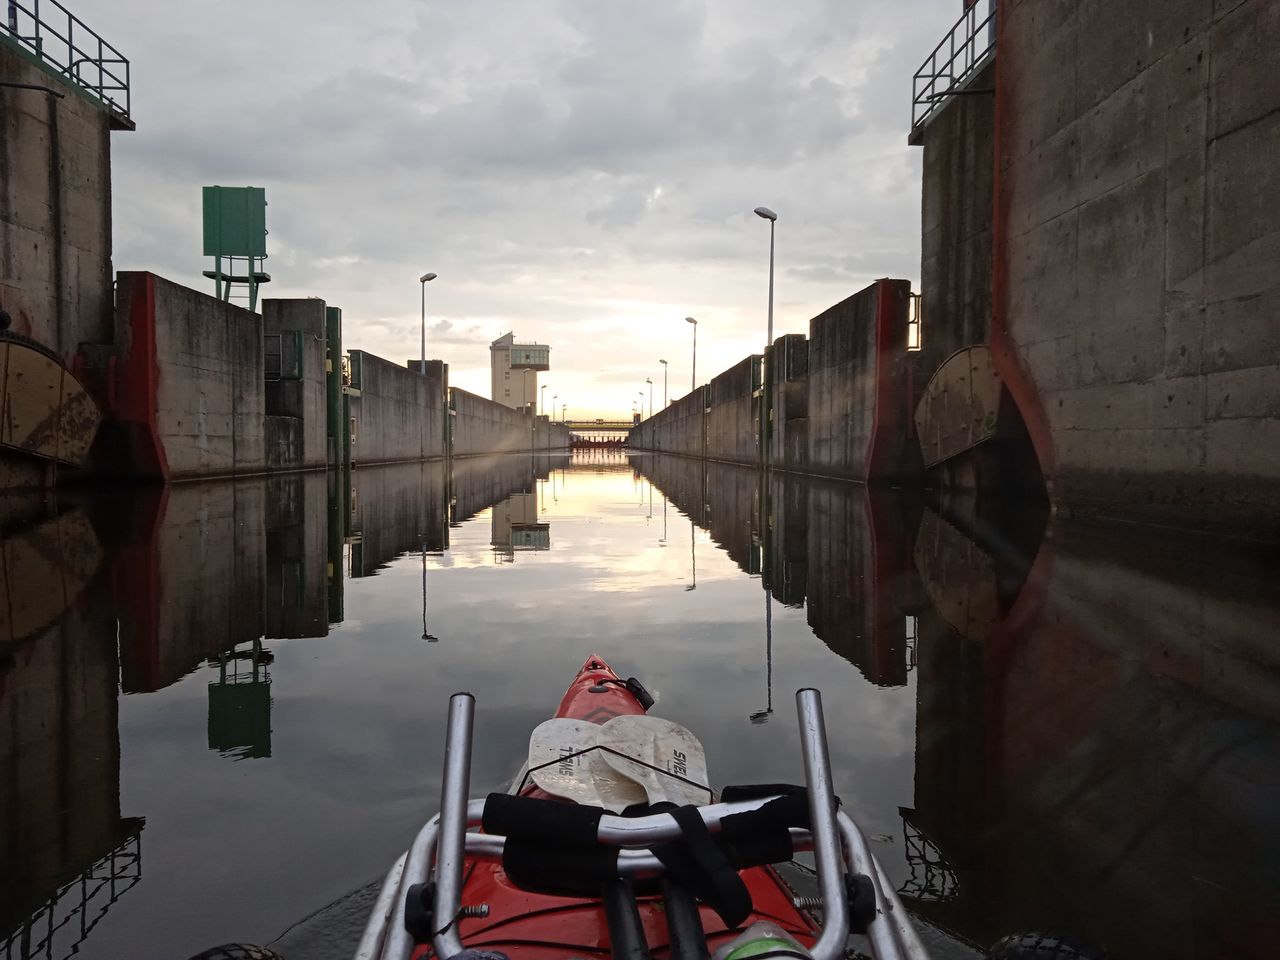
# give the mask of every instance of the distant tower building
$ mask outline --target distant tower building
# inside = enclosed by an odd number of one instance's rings
[[[514,342],[514,334],[510,332],[491,343],[491,396],[494,401],[516,409],[531,409],[536,412],[538,386],[537,381],[537,372],[549,370],[549,346],[540,344],[522,344]]]

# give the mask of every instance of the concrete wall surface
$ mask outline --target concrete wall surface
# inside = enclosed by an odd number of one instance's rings
[[[534,417],[458,388],[450,388],[451,430],[450,444],[452,456],[469,456],[494,453],[568,448],[568,429],[562,426],[550,425],[539,428],[535,421],[545,421],[546,417]]]
[[[36,89],[0,87],[0,306],[12,316],[12,331],[29,336],[55,352],[69,367],[81,343],[109,343],[112,323],[111,266],[110,116],[106,109],[37,64],[6,41],[0,43],[0,80],[56,89],[61,97]]]
[[[275,469],[298,468],[323,468],[327,461],[326,348],[326,304],[318,298],[268,299],[263,301],[261,323],[263,335],[280,335],[287,351],[286,361],[292,368],[288,377],[265,382],[265,411],[271,418],[288,417],[298,421],[296,425],[277,424],[270,437],[272,441],[268,454],[268,465]]]
[[[759,411],[764,410],[772,468],[857,480],[905,481],[919,476],[921,468],[910,415],[915,389],[916,353],[906,351],[910,290],[908,280],[880,280],[810,320],[809,340],[801,335],[783,335],[770,348],[768,389],[759,390],[760,356],[747,357],[690,396],[682,398],[630,430],[629,443],[633,449],[661,451],[741,464],[761,464]]]
[[[445,455],[446,403],[447,383],[440,373],[440,364],[422,374],[363,351],[351,351],[353,378],[358,369],[359,382],[349,397],[350,416],[353,421],[351,455],[353,464],[380,463],[438,458]]]
[[[1280,5],[1266,0],[1225,3],[1136,1],[1124,4],[1002,4],[997,81],[998,97],[995,304],[994,354],[1010,345],[1002,375],[1011,383],[1058,502],[1069,509],[1227,528],[1249,535],[1276,536],[1280,489],[1280,106]],[[1019,372],[1029,388],[1017,395]]]
[[[988,93],[955,97],[932,117],[924,134],[921,224],[921,287],[924,308],[920,363],[927,375],[937,369],[952,353],[969,345],[986,342],[990,333],[992,282],[992,229],[995,159],[995,96]],[[971,81],[969,89],[991,91],[995,85],[995,67],[992,63]]]
[[[147,273],[123,272],[118,275],[116,338],[118,355],[112,392],[115,423],[99,439],[103,468],[122,475],[170,480],[206,476],[264,473],[267,464],[264,442],[265,392],[264,388],[261,318],[256,314]]]

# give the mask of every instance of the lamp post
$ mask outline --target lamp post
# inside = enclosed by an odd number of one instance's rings
[[[561,423],[565,423],[566,419],[567,404],[562,404],[561,409]]]
[[[651,418],[653,414],[652,405],[653,407],[653,382],[651,378],[645,378],[649,388],[649,417]]]
[[[548,386],[544,384],[540,386],[539,403],[539,410],[540,414],[545,414],[546,409],[545,404],[545,390]]]
[[[696,353],[697,327],[698,321],[694,318],[690,317],[686,317],[686,322],[693,325],[693,343],[692,364],[691,387],[691,393],[696,387]]]
[[[766,207],[761,206],[754,209],[754,214],[770,222],[770,245],[769,268],[767,346],[771,346],[773,341],[773,311],[774,289],[774,235],[777,217],[775,212]]]
[[[770,238],[767,337],[765,349],[762,358],[762,369],[760,421],[760,434],[759,439],[762,465],[766,470],[769,466],[769,445],[771,441],[770,419],[771,415],[772,377],[771,351],[773,344],[774,259],[774,237],[777,214],[767,207],[761,206],[754,209],[756,215],[770,222]]]
[[[425,287],[426,283],[437,278],[437,274],[433,272],[424,273],[420,278],[421,294],[421,324],[420,355],[419,374],[425,373]]]
[[[663,410],[668,406],[668,362],[664,359],[660,359],[660,362],[663,366],[664,387],[663,400]]]
[[[558,395],[553,395],[553,402],[550,415],[551,420],[554,422],[555,418],[556,403],[554,402],[558,399]]]

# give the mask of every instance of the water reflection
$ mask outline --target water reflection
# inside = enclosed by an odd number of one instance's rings
[[[1267,560],[1237,546],[1077,522],[1049,524],[1044,511],[955,500],[924,506],[885,494],[778,475],[765,482],[752,470],[690,461],[636,458],[635,466],[700,523],[746,573],[760,573],[768,594],[787,606],[805,602],[813,632],[876,685],[900,685],[916,672],[915,801],[900,808],[905,874],[901,890],[913,910],[966,943],[989,944],[1007,933],[1037,928],[1068,932],[1121,956],[1270,956],[1278,931],[1272,907],[1280,886],[1280,656],[1270,639],[1277,606]]]
[[[0,940],[8,957],[186,955],[225,939],[265,939],[377,873],[404,843],[438,791],[438,706],[450,690],[472,687],[482,702],[475,783],[483,791],[509,777],[530,729],[558,697],[573,657],[596,648],[661,691],[661,710],[702,735],[719,783],[795,778],[792,690],[810,683],[825,688],[839,791],[858,812],[910,907],[939,928],[938,955],[957,956],[1015,930],[1055,928],[1109,948],[1115,956],[1263,956],[1276,932],[1270,906],[1280,882],[1280,656],[1270,638],[1277,606],[1264,565],[1239,550],[1057,520],[981,502],[924,503],[860,487],[683,460],[590,451],[573,460],[509,457],[170,488],[59,504],[5,503],[0,560]]]

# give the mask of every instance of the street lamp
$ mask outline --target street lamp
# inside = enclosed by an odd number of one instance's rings
[[[693,347],[692,364],[691,391],[696,388],[696,358],[697,320],[691,317],[686,317],[686,322],[693,325]]]
[[[561,404],[561,423],[564,423],[566,420],[565,412],[567,411],[567,404]]]
[[[663,404],[663,410],[668,406],[668,392],[667,388],[668,372],[668,362],[664,359],[660,359],[660,362],[663,366],[664,385]]]
[[[774,288],[774,234],[777,217],[775,212],[766,207],[761,206],[754,209],[754,213],[761,218],[767,219],[770,223],[770,247],[769,270],[768,311],[767,346],[771,346],[773,341],[773,310]]]
[[[419,373],[425,373],[425,287],[426,283],[437,278],[437,274],[433,272],[424,273],[420,278],[421,292],[421,325],[420,358]]]
[[[652,408],[653,402],[653,382],[651,378],[646,378],[646,382],[649,387],[649,417],[651,418],[653,414]]]
[[[545,402],[545,390],[548,386],[544,383],[540,388],[539,413],[544,415],[546,411]]]

